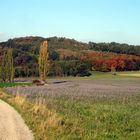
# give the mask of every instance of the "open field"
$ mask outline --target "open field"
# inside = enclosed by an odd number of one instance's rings
[[[35,135],[36,140],[44,140],[48,139],[55,140],[57,139],[62,140],[95,140],[101,140],[103,139],[108,140],[117,139],[125,140],[140,139],[140,78],[130,77],[117,76],[113,76],[107,72],[103,77],[103,73],[98,73],[88,78],[60,78],[48,79],[48,85],[44,86],[35,86],[13,87],[8,87],[4,89],[14,95],[8,94],[3,97],[5,101],[6,100],[11,104],[15,106],[23,116],[25,118],[26,122],[33,131]]]
[[[84,78],[86,79],[81,78],[70,80],[72,79],[49,79],[47,80],[48,84],[45,86],[20,86],[10,87],[4,88],[11,93],[16,94],[35,95],[33,94],[41,95],[56,96],[60,96],[77,97],[95,97],[99,96],[100,97],[105,96],[112,97],[110,96],[115,96],[115,97],[122,94],[125,95],[132,95],[138,93],[139,93],[140,89],[139,83],[140,85],[140,79],[138,78],[120,78],[116,77],[114,78],[106,78],[94,79],[90,79]]]
[[[140,77],[140,71],[136,71],[138,72],[121,72],[117,74],[121,76],[134,77]]]

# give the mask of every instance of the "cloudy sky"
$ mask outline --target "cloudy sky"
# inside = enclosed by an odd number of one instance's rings
[[[78,40],[88,42],[88,41],[101,42],[111,42],[113,41],[123,43],[136,44],[140,44],[140,0],[0,0],[0,41],[6,40],[10,38],[25,36],[41,36],[45,37],[56,36],[63,37],[74,38]]]

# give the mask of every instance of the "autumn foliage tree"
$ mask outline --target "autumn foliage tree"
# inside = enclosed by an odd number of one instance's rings
[[[48,43],[49,42],[45,41],[41,44],[40,48],[39,57],[39,73],[40,79],[41,81],[45,81],[47,72],[48,72],[49,64],[49,58],[48,47]]]
[[[92,51],[84,51],[86,52],[82,54],[81,57],[82,60],[87,60],[91,62],[93,70],[100,71],[109,72],[107,71],[112,71],[112,69],[115,69],[117,71],[127,71],[136,70],[140,70],[139,66],[139,62],[140,58],[139,56],[129,55],[123,54],[107,53]]]

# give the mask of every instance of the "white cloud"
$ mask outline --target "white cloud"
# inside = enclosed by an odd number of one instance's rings
[[[9,35],[8,34],[4,32],[0,32],[0,42],[5,41],[9,39]]]
[[[2,32],[0,32],[0,36],[5,36],[6,33]]]

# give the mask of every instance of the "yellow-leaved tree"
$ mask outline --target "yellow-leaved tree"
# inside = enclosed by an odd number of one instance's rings
[[[45,82],[46,80],[46,76],[48,72],[49,68],[49,58],[48,47],[48,43],[49,42],[45,41],[41,44],[40,48],[39,57],[39,72],[40,80]]]

